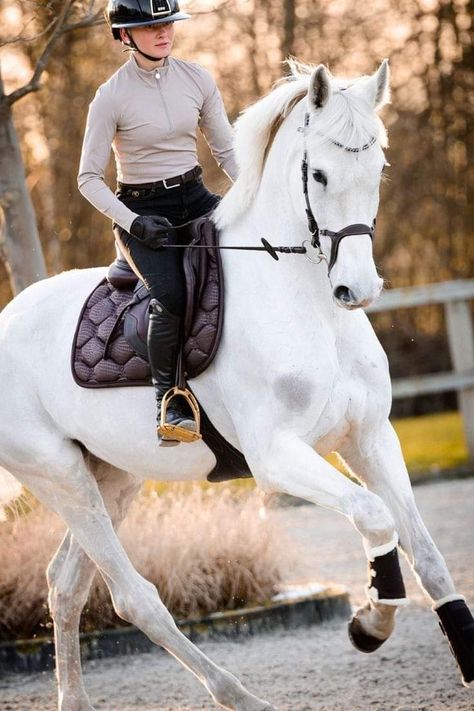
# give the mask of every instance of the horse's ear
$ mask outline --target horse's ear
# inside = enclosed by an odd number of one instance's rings
[[[331,88],[329,75],[324,65],[320,64],[314,71],[311,77],[308,92],[308,98],[310,107],[314,110],[322,108],[328,101],[331,95]]]
[[[386,57],[382,62],[379,68],[375,73],[372,78],[375,84],[373,104],[376,111],[380,110],[384,105],[390,102],[390,73],[389,62]]]
[[[348,87],[348,91],[354,96],[357,96],[363,99],[376,111],[380,110],[385,104],[389,103],[390,99],[390,85],[389,87],[390,73],[388,59],[384,59],[377,71],[373,74],[369,76],[364,76],[356,80],[353,84]]]

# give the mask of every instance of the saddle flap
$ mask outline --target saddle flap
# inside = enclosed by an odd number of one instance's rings
[[[222,263],[219,250],[214,248],[219,244],[219,234],[215,225],[209,217],[203,217],[193,222],[190,234],[192,244],[207,246],[209,249],[186,249],[183,261],[187,290],[187,305],[184,326],[184,356],[187,374],[192,373],[194,377],[205,370],[213,360],[219,344],[223,323],[224,301]]]
[[[149,308],[150,298],[146,288],[142,285],[140,288],[135,290],[135,298],[136,302],[126,313],[124,319],[124,336],[133,348],[144,358],[148,360],[147,336],[149,317]]]

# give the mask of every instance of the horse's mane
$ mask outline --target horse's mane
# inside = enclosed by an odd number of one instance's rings
[[[219,227],[227,226],[243,213],[251,204],[258,190],[267,155],[277,131],[285,119],[293,109],[307,94],[312,73],[316,67],[301,63],[291,58],[287,63],[291,73],[279,81],[271,92],[242,112],[235,124],[234,152],[239,171],[239,177],[216,210],[216,221]],[[333,91],[331,98],[318,115],[318,137],[321,142],[332,140],[348,146],[364,145],[370,137],[376,136],[382,148],[387,145],[387,135],[383,124],[367,101],[349,91],[341,91],[357,83],[366,81],[371,78],[365,75],[354,79],[334,78],[328,70]]]

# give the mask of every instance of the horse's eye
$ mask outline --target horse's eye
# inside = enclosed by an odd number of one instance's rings
[[[324,185],[325,187],[327,184],[327,178],[324,172],[320,170],[313,170],[312,173],[314,180]]]

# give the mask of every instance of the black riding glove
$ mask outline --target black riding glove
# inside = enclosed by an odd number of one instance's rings
[[[135,218],[130,227],[130,234],[152,249],[159,249],[164,245],[168,243],[169,230],[172,229],[172,225],[168,219],[162,216],[155,215],[153,216],[139,216]]]

